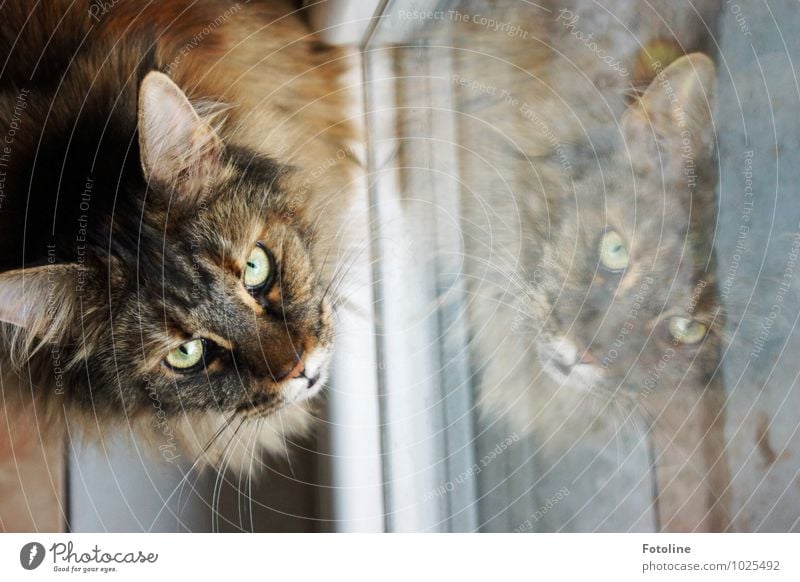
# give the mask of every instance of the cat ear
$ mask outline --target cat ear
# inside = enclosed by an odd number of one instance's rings
[[[715,65],[709,57],[701,53],[693,53],[677,59],[659,73],[638,101],[629,107],[623,119],[623,129],[633,148],[637,148],[644,139],[653,144],[653,138],[660,142],[666,142],[667,147],[677,146],[683,156],[704,159],[713,154],[715,139],[711,113],[715,87]]]
[[[154,71],[147,74],[140,87],[138,113],[139,146],[145,178],[168,187],[179,195],[178,203],[197,203],[211,184],[218,179],[223,168],[223,145],[213,128],[199,116],[184,93],[167,75]]]
[[[50,264],[39,267],[17,269],[0,274],[0,322],[11,324],[24,330],[29,339],[26,343],[31,344],[37,339],[42,343],[59,341],[68,332],[75,309],[80,267],[74,264]]]

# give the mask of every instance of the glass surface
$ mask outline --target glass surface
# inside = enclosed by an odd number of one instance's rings
[[[798,429],[797,257],[800,247],[797,166],[789,162],[800,134],[796,112],[800,91],[792,75],[799,42],[776,32],[798,21],[788,5],[749,11],[712,2],[570,1],[538,3],[390,1],[364,50],[375,267],[387,529],[405,531],[791,531],[800,528]]]

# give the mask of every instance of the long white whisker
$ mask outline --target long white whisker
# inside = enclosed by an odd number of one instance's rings
[[[240,430],[247,420],[246,418],[242,418],[224,448],[222,454],[220,461],[221,465],[217,467],[217,474],[212,491],[212,531],[219,532],[219,519],[220,515],[219,508],[220,498],[223,484],[225,480],[224,476],[235,449],[234,443],[238,443],[237,437]]]
[[[182,524],[180,517],[181,513],[181,495],[189,477],[197,466],[208,450],[224,431],[232,422],[236,416],[233,412],[228,418],[224,419],[220,426],[210,438],[187,470],[183,474],[182,478],[166,498],[153,520],[155,524],[160,515],[168,506],[171,499],[178,493],[178,497],[176,513],[177,527],[180,532]]]

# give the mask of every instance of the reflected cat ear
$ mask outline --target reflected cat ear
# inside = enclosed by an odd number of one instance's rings
[[[138,113],[139,144],[143,169],[146,179],[160,184],[177,193],[180,199],[173,202],[196,204],[209,187],[218,179],[223,168],[223,145],[213,128],[200,117],[184,93],[167,75],[155,71],[147,74],[140,87]]]
[[[24,342],[30,346],[36,341],[43,343],[57,342],[64,337],[69,330],[75,310],[80,267],[74,264],[53,264],[38,267],[17,269],[0,274],[0,322],[11,324],[23,330],[28,339]]]
[[[633,147],[644,138],[651,142],[655,138],[660,141],[666,140],[681,147],[682,154],[705,158],[713,153],[715,140],[711,113],[715,88],[715,65],[709,57],[701,53],[693,53],[677,59],[659,73],[638,101],[629,107],[623,119],[623,128],[627,137],[633,141]],[[691,146],[692,153],[685,149],[687,145]]]

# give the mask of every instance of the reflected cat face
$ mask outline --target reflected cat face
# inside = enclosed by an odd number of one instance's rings
[[[722,317],[717,301],[712,248],[715,211],[713,133],[709,111],[714,69],[708,58],[696,54],[671,64],[626,113],[619,128],[594,133],[586,143],[569,146],[559,180],[548,188],[547,234],[537,240],[528,257],[539,275],[527,296],[534,315],[536,356],[544,373],[565,390],[634,396],[646,395],[661,387],[706,386],[717,358]]]

